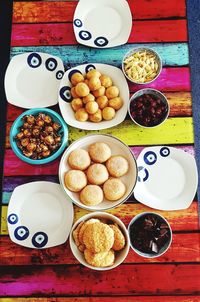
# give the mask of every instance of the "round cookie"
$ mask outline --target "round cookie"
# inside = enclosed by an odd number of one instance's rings
[[[93,218],[88,220],[85,222],[84,221],[79,230],[78,236],[78,239],[81,244],[83,244],[83,235],[86,228],[89,224],[98,223],[100,223],[100,220],[98,219]]]
[[[105,166],[101,164],[94,164],[90,166],[87,171],[87,177],[90,184],[100,185],[102,184],[108,179],[109,175],[107,170]]]
[[[123,234],[117,225],[108,225],[113,229],[114,233],[114,243],[112,247],[112,248],[114,251],[118,251],[124,248],[125,244],[125,238]]]
[[[90,250],[86,249],[85,248],[84,254],[86,262],[91,265],[97,267],[106,267],[110,266],[114,264],[115,256],[114,251],[112,250],[107,251],[109,252],[102,252],[94,254]]]
[[[89,166],[91,162],[90,157],[87,151],[83,149],[77,149],[73,151],[72,151],[69,156],[68,159],[68,163],[72,169],[83,170],[87,169]]]
[[[102,163],[107,161],[111,156],[111,150],[109,146],[105,143],[100,142],[96,142],[96,143],[90,145],[88,151],[91,158],[94,162],[98,163]]]
[[[73,230],[73,234],[72,232],[73,236],[73,238],[75,242],[75,243],[77,246],[77,247],[81,244],[78,237],[80,229],[84,222],[82,222],[75,228],[77,229]]]
[[[81,191],[80,196],[80,201],[84,204],[88,206],[97,205],[103,201],[103,193],[102,188],[96,185],[88,185]]]
[[[65,173],[64,180],[65,185],[67,188],[68,189],[73,192],[78,192],[82,190],[87,184],[87,179],[85,174],[84,173],[84,172],[77,170],[69,170],[69,171]]]
[[[122,156],[121,156],[115,155],[117,156],[112,156],[107,160],[106,165],[107,168],[110,175],[114,177],[120,177],[124,175],[128,172],[129,166],[128,161]]]
[[[126,191],[126,188],[124,184],[120,179],[116,178],[110,178],[104,183],[103,187],[103,191],[106,199],[111,201],[115,201],[118,200],[123,197]]]

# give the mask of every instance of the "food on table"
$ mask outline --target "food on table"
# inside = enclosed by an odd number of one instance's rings
[[[79,83],[84,81],[84,78],[82,74],[78,72],[74,73],[71,77],[71,82],[73,85],[77,85]]]
[[[94,76],[92,76],[89,80],[89,81],[88,85],[90,90],[93,91],[94,91],[100,88],[101,87],[101,83],[99,78]]]
[[[89,224],[94,224],[92,223],[101,222],[99,221],[101,220],[97,219],[93,218],[95,219],[90,219],[83,223],[83,224],[79,230],[78,237],[81,244],[84,245],[84,250],[85,248],[85,246],[83,240],[83,235],[85,231],[85,230]]]
[[[101,73],[95,69],[91,69],[88,73],[87,71],[86,77],[88,80],[92,77],[95,77],[100,78],[101,77]]]
[[[123,156],[115,155],[116,156],[111,156],[106,163],[106,166],[110,175],[114,177],[120,177],[124,175],[128,172],[129,166],[128,162]]]
[[[83,122],[87,121],[89,116],[85,109],[83,108],[78,109],[75,113],[75,118],[79,121]]]
[[[108,172],[106,168],[103,164],[95,163],[96,164],[92,164],[87,170],[86,175],[87,173],[87,178],[89,182],[89,183],[97,185],[102,185],[109,177],[109,176]]]
[[[72,169],[84,170],[88,168],[90,166],[91,160],[88,151],[87,151],[83,149],[77,149],[73,151],[72,151],[69,156],[68,159],[68,163]]]
[[[86,97],[83,98],[83,103],[86,104],[89,102],[91,102],[95,101],[95,98],[93,94],[89,93]]]
[[[104,86],[101,86],[101,87],[94,91],[93,92],[94,97],[96,97],[97,98],[105,95],[105,92],[106,90]]]
[[[58,150],[61,144],[62,139],[62,135],[60,132],[61,125],[53,120],[50,116],[41,112],[36,115],[27,115],[22,118],[23,122],[22,126],[20,126],[19,131],[14,139],[16,139],[18,148],[20,149],[25,156],[35,160],[40,159],[46,158],[53,154],[57,150]]]
[[[98,109],[98,103],[93,101],[89,102],[88,101],[85,107],[86,111],[90,114],[94,114],[98,111],[99,107]]]
[[[104,183],[103,187],[103,191],[106,199],[111,201],[115,201],[123,197],[126,191],[126,188],[123,182],[118,178],[110,178]]]
[[[109,146],[105,143],[100,142],[96,142],[89,146],[89,154],[92,160],[93,161],[97,163],[103,163],[107,161],[111,156],[111,150]]]
[[[116,224],[110,224],[112,225],[108,225],[113,229],[114,233],[114,243],[112,247],[112,248],[114,251],[118,251],[124,248],[126,241],[125,243],[125,238],[123,234],[119,228]]]
[[[114,109],[111,107],[105,107],[104,109],[103,107],[102,113],[103,119],[107,121],[108,121],[112,120],[115,116],[115,109]]]
[[[115,256],[114,251],[112,250],[108,250],[110,251],[104,252],[94,253],[89,250],[90,249],[85,249],[84,252],[85,259],[87,262],[89,264],[96,267],[106,267],[110,266],[114,264]]]
[[[77,192],[81,191],[87,184],[87,179],[85,173],[79,170],[69,170],[69,171],[65,173],[64,179],[65,185],[70,191]]]
[[[89,120],[96,123],[102,121],[102,112],[99,108],[96,113],[92,114],[89,115]]]
[[[97,100],[96,100],[100,109],[105,109],[103,108],[107,107],[108,103],[108,98],[104,95],[99,97],[98,96]]]
[[[80,97],[84,97],[88,95],[90,91],[88,85],[82,82],[80,83],[79,83],[75,86],[75,90],[76,94]]]
[[[131,101],[130,106],[130,114],[133,119],[139,124],[143,126],[150,127],[158,125],[165,119],[168,113],[168,106],[167,102],[163,100],[158,96],[148,93],[140,96],[139,96]]]
[[[89,206],[96,205],[102,202],[104,197],[103,192],[100,186],[96,185],[88,185],[81,191],[80,196],[80,201],[84,204]]]
[[[110,77],[105,75],[101,75],[100,78],[100,79],[102,86],[106,87],[104,88],[108,88],[108,87],[112,86],[113,82],[112,84],[112,81]]]
[[[83,107],[83,101],[79,98],[74,98],[71,104],[72,107],[75,112],[79,110],[79,109]]]
[[[106,91],[106,95],[108,99],[110,99],[118,97],[119,93],[119,89],[115,86],[111,86],[107,88]]]
[[[108,103],[109,107],[111,107],[116,110],[118,110],[123,106],[123,102],[121,98],[119,97],[115,97],[117,98],[110,99]]]

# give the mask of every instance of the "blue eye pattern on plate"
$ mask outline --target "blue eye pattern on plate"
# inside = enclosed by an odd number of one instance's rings
[[[87,41],[85,40],[90,40],[92,37],[91,33],[88,31],[80,31],[79,34],[79,36],[81,39]]]
[[[76,27],[80,27],[79,28],[83,26],[83,24],[81,20],[80,19],[76,19],[74,20],[74,24]]]
[[[157,162],[157,157],[156,153],[152,151],[149,151],[145,153],[144,156],[144,161],[147,165],[151,165],[155,164],[156,160]]]
[[[107,45],[109,41],[104,37],[99,37],[94,40],[94,44],[99,47],[103,47]]]
[[[36,68],[40,66],[42,62],[41,56],[37,53],[32,53],[28,56],[27,61],[28,65],[33,68]]]
[[[90,71],[91,70],[96,69],[96,67],[92,64],[90,64],[85,67],[85,71],[86,73]]]
[[[170,152],[170,149],[166,147],[162,147],[160,150],[160,154],[162,157],[166,157],[169,156]]]
[[[60,80],[63,78],[64,72],[61,70],[60,70],[56,72],[56,77],[59,81]]]
[[[45,63],[45,65],[47,69],[47,70],[52,71],[54,71],[57,67],[58,63],[56,59],[54,58],[48,58]]]
[[[138,181],[141,182],[145,182],[149,177],[149,173],[147,169],[142,166],[139,166],[138,169]]]
[[[76,69],[74,69],[70,71],[68,75],[68,78],[71,83],[71,77],[74,75],[72,74],[78,73],[82,74],[80,70]]]
[[[15,214],[13,213],[9,215],[7,219],[10,224],[16,224],[18,221],[18,216]]]
[[[32,242],[33,246],[37,247],[35,248],[40,248],[44,247],[47,243],[48,241],[48,237],[46,233],[42,232],[37,232],[37,234],[36,232],[32,238]]]
[[[61,98],[62,98],[62,100],[69,103],[70,101],[71,103],[72,97],[71,92],[71,88],[69,86],[65,86],[61,88],[59,93]]]
[[[24,226],[20,226],[16,228],[14,232],[14,235],[16,239],[22,241],[28,238],[29,234],[29,231],[27,227]]]

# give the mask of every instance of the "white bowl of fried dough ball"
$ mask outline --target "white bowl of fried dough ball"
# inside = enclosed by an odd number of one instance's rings
[[[85,64],[71,69],[66,72],[60,84],[59,101],[60,109],[64,119],[70,125],[79,128],[89,130],[105,129],[106,128],[112,127],[120,123],[125,119],[128,107],[129,91],[126,80],[121,70],[113,66],[102,64]]]
[[[115,207],[125,202],[132,193],[136,183],[137,175],[137,166],[136,161],[130,149],[121,141],[113,136],[97,134],[95,135],[88,135],[76,141],[69,146],[61,158],[59,169],[59,175],[60,183],[65,192],[74,203],[80,207],[88,210],[95,211],[107,210]]]
[[[123,222],[118,218],[108,213],[104,212],[97,212],[88,214],[82,217],[76,222],[72,228],[70,236],[70,246],[73,254],[78,261],[85,266],[92,269],[102,271],[112,269],[116,267],[122,263],[125,259],[129,251],[129,239],[127,231],[125,226]]]

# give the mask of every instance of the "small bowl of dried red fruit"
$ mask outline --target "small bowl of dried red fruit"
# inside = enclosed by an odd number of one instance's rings
[[[164,94],[157,90],[149,88],[145,88],[147,89],[142,89],[133,94],[130,100],[128,111],[129,111],[130,118],[131,118],[133,122],[142,127],[149,128],[157,127],[158,126],[165,122],[168,117],[170,109],[170,107],[167,99]]]

